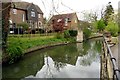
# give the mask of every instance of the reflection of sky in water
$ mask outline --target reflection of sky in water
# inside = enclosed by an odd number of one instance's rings
[[[100,64],[99,61],[92,62],[89,66],[84,66],[80,65],[82,57],[78,57],[75,65],[68,64],[64,64],[66,65],[58,70],[57,69],[55,66],[55,63],[51,57],[45,57],[44,60],[45,60],[44,65],[40,71],[39,70],[35,76],[33,76],[31,75],[25,78],[97,78],[101,77],[99,76],[100,70],[99,72],[100,68]]]
[[[100,72],[100,56],[102,48],[101,47],[101,41],[97,40],[95,41],[89,41],[81,43],[74,44],[70,44],[66,45],[53,47],[44,49],[39,51],[32,52],[31,54],[24,56],[24,58],[17,63],[7,66],[3,67],[3,78],[22,78],[22,79],[26,77],[39,78],[99,78]]]

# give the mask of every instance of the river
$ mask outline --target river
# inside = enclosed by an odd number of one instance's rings
[[[76,43],[59,46],[52,47],[48,48],[33,52],[24,56],[21,60],[16,63],[7,66],[3,66],[2,70],[3,78],[3,79],[8,78],[16,78],[20,79],[31,78],[100,78],[100,56],[102,52],[102,41],[101,39],[97,39],[95,40],[91,40],[81,43]]]

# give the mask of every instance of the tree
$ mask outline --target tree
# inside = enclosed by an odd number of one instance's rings
[[[118,33],[119,29],[118,24],[112,21],[109,21],[107,27],[106,25],[106,30],[110,32],[112,36],[118,36]]]
[[[84,21],[90,22],[91,23],[92,22],[97,21],[98,16],[97,12],[92,12],[94,11],[89,12],[85,11],[86,12],[82,12],[84,16]]]
[[[110,17],[114,12],[114,10],[111,4],[111,3],[110,1],[106,7],[105,11],[104,12],[104,20],[106,27],[108,25],[108,21]]]
[[[103,19],[100,19],[97,23],[97,28],[99,31],[99,32],[104,30],[105,28],[105,24]]]
[[[29,26],[29,24],[25,22],[17,24],[18,27],[22,27],[24,30],[28,30]]]
[[[10,11],[11,3],[9,2],[5,3],[2,3],[2,43],[3,49],[2,47],[3,51],[3,54],[5,52],[7,44],[8,31],[9,27],[9,23]]]

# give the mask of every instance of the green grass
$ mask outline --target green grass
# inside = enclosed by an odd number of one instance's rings
[[[7,47],[8,45],[7,50],[7,55],[8,53],[10,60],[9,58],[10,62],[10,63],[14,63],[17,59],[24,55],[25,50],[30,49],[28,48],[33,48],[37,46],[43,46],[44,45],[48,46],[52,44],[59,43],[61,42],[72,41],[71,39],[67,39],[63,37],[57,38],[56,35],[42,36],[36,35],[33,37],[20,37],[20,35],[17,35],[17,37],[13,37],[13,36],[8,37],[8,42]]]
[[[28,49],[33,48],[39,46],[48,46],[52,44],[67,42],[71,42],[75,41],[76,38],[72,37],[68,38],[64,38],[64,34],[60,33],[53,33],[49,34],[34,34],[30,35],[32,34],[17,35],[13,35],[9,34],[8,40],[7,43],[7,47],[6,52],[7,50],[7,54],[9,57],[9,63],[13,63],[17,60],[23,56],[24,56],[24,52]]]
[[[42,45],[46,45],[58,42],[62,42],[66,40],[64,38],[62,39],[58,39],[53,36],[43,36],[41,37],[35,37],[27,38],[29,37],[25,38],[19,37],[20,38],[10,37],[8,40],[8,49],[13,46],[20,46],[20,47],[24,49],[22,50],[25,50],[29,48]]]

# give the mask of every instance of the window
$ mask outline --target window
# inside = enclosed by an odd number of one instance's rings
[[[77,23],[77,20],[75,20],[75,23]]]
[[[52,24],[54,24],[55,20],[52,20]]]
[[[17,9],[12,9],[13,14],[17,14]]]
[[[23,16],[23,23],[25,20],[25,15],[23,13],[22,18]]]
[[[31,17],[35,17],[35,12],[31,11]]]
[[[68,18],[65,18],[65,26],[68,26]]]
[[[41,18],[41,16],[42,15],[38,14],[38,18]]]
[[[58,19],[57,22],[61,22],[62,20],[63,19]]]

